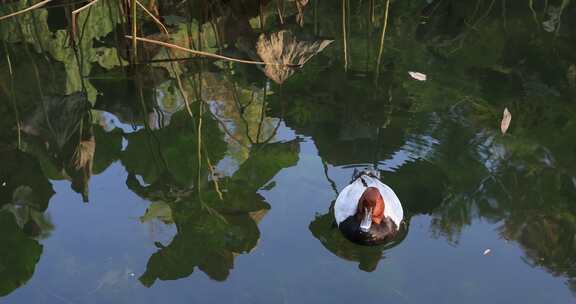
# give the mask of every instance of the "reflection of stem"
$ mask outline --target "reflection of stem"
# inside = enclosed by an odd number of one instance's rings
[[[474,24],[472,27],[472,28],[476,28],[482,21],[484,19],[489,16],[491,12],[493,7],[496,0],[492,0],[492,1],[489,6],[485,14],[480,17]]]
[[[131,24],[131,28],[132,38],[131,36],[132,44],[132,63],[136,63],[137,61],[137,15],[136,0],[131,0],[131,17],[132,15]]]
[[[372,36],[373,24],[372,19],[374,0],[370,0],[367,18],[366,33],[367,33],[366,40],[367,38],[366,57],[366,63],[365,70],[369,72],[369,65],[371,60],[370,58],[372,47]]]
[[[316,0],[314,1],[313,12],[313,16],[314,30],[314,34],[317,36],[319,36],[319,31],[318,12],[318,7],[320,0]]]
[[[17,145],[18,149],[21,149],[21,127],[19,111],[16,103],[14,86],[13,71],[10,58],[9,52],[5,41],[3,41],[5,51],[6,55],[6,58],[9,70],[10,82],[10,91],[9,93],[10,99],[13,105],[14,110],[17,129],[17,137],[18,141]]]
[[[238,139],[230,132],[226,126],[226,124],[215,114],[211,112],[213,111],[208,111],[213,118],[218,122],[224,132],[232,139],[240,145],[245,148],[249,148],[249,146],[248,146],[243,143]]]
[[[348,69],[348,47],[347,43],[346,14],[346,0],[342,0],[342,27],[343,39],[344,59],[344,68],[346,72]]]
[[[273,130],[270,136],[265,140],[261,143],[267,143],[271,140],[273,139],[276,134],[278,129],[284,118],[285,109],[284,106],[284,100],[282,97],[282,87],[280,87],[280,95],[281,113],[280,117],[276,126]]]
[[[41,85],[39,73],[36,63],[27,45],[25,45],[24,48],[27,54],[30,58],[34,72],[35,77],[39,95],[41,100],[41,104],[45,119],[49,130],[55,138],[56,135],[48,116],[43,90]],[[22,41],[26,41],[24,33],[19,23],[15,22],[15,26],[17,27],[22,40]]]
[[[261,115],[259,123],[256,137],[256,141],[259,142],[260,138],[261,131],[265,115],[266,107],[266,102],[267,86],[265,83],[264,88],[263,97],[263,101],[261,111]]]
[[[142,110],[142,114],[144,121],[144,126],[146,131],[156,143],[158,149],[157,154],[161,161],[164,168],[163,169],[167,169],[168,167],[167,162],[164,158],[163,154],[161,150],[161,145],[159,140],[154,132],[150,129],[150,125],[148,121],[148,114],[147,116],[148,111],[145,103],[143,91],[142,86],[138,79],[138,94],[139,100],[141,104]],[[150,145],[150,150],[152,153],[153,157],[155,157],[154,149],[153,149],[152,145],[148,140],[148,144]]]
[[[506,5],[506,0],[502,0],[502,11],[503,25],[505,30],[507,31],[507,22]]]
[[[251,144],[255,144],[250,134],[249,124],[244,115],[244,108],[241,103],[240,98],[238,95],[238,91],[236,85],[234,81],[231,81],[232,85],[232,95],[237,106],[240,117],[243,122],[245,127],[246,135]]]
[[[220,34],[218,30],[217,26],[214,21],[211,20],[209,23],[210,23],[215,39],[219,54],[220,53],[222,53],[223,45],[221,39],[222,41],[222,37],[220,37]]]
[[[377,59],[375,82],[378,82],[378,77],[379,79],[381,61],[383,53],[384,47],[385,38],[388,20],[390,0],[387,0],[386,2],[384,19],[383,22],[382,34],[381,35],[379,51]]]
[[[264,12],[264,6],[262,2],[262,0],[258,0],[259,14],[259,26],[261,31],[263,31],[264,27],[264,16],[263,18]]]
[[[536,24],[538,31],[540,31],[540,23],[538,18],[537,15],[536,11],[534,9],[533,4],[533,0],[529,0],[529,5],[528,5],[531,12],[534,20]]]
[[[38,89],[40,95],[41,103],[42,108],[47,125],[54,138],[57,138],[56,133],[53,127],[48,114],[48,111],[46,103],[46,99],[41,85],[39,72],[35,61],[31,56],[32,62],[34,64],[32,64],[35,76]]]
[[[198,122],[197,133],[197,139],[198,145],[197,143],[198,169],[198,174],[200,177],[201,162],[202,150],[201,152],[202,146],[202,135],[203,109],[203,103],[200,103],[199,108]]]
[[[284,24],[283,9],[284,11],[283,7],[284,5],[283,0],[277,0],[277,11],[280,21],[281,24]]]
[[[558,35],[561,27],[562,20],[562,15],[565,8],[568,4],[571,1],[569,0],[563,0],[561,5],[559,14],[558,15],[558,24],[555,33],[555,40]]]
[[[112,6],[109,1],[105,2],[108,8],[108,14],[110,17],[110,22],[113,23],[113,20],[120,20],[124,21],[121,16],[116,16],[113,12]],[[113,31],[114,35],[114,41],[115,45],[120,46],[119,40],[120,42],[119,35],[118,31],[122,31],[121,35],[122,35],[126,34],[124,25],[117,31]],[[120,55],[120,48],[119,46],[117,50],[118,51],[114,52],[118,61],[118,65],[121,67],[123,72],[125,72],[124,65],[122,58]],[[118,2],[113,2],[117,5],[117,9],[119,9],[119,13],[123,11],[123,7],[119,0]]]
[[[208,155],[206,155],[207,165],[208,163],[208,168],[210,171],[215,190],[216,191],[218,195],[220,200],[223,200],[223,195],[219,188],[219,184],[216,176],[214,168],[212,164]]]
[[[324,174],[334,192],[335,192],[336,196],[338,195],[338,192],[336,183],[329,177],[328,172],[328,166],[325,160],[322,159],[322,162],[324,170]]]
[[[373,26],[375,18],[375,11],[374,7],[375,5],[374,0],[370,0],[369,3],[369,19],[370,29]]]

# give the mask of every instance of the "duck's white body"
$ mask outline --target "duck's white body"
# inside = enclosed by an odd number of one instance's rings
[[[338,225],[349,217],[356,214],[358,202],[367,187],[374,187],[378,189],[385,203],[384,216],[390,218],[399,228],[403,217],[403,211],[401,203],[397,196],[391,188],[383,183],[377,178],[366,175],[362,175],[355,180],[341,191],[336,200],[334,208],[334,213],[336,222]]]

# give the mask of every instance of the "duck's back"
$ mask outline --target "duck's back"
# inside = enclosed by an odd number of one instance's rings
[[[398,228],[403,218],[403,210],[400,201],[392,189],[376,178],[366,175],[362,175],[353,182],[344,188],[337,197],[334,208],[334,212],[336,223],[339,225],[348,218],[356,214],[357,206],[359,200],[367,187],[374,187],[378,189],[385,203],[384,217],[391,219]]]

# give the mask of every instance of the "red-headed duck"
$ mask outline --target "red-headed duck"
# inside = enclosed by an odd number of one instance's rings
[[[350,240],[361,244],[380,244],[388,242],[394,239],[400,227],[403,217],[403,210],[400,201],[392,189],[379,180],[379,172],[375,171],[362,171],[358,173],[355,172],[353,181],[341,191],[336,200],[334,208],[334,214],[336,222],[341,232]]]

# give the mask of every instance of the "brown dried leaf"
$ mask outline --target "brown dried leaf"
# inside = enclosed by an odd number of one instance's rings
[[[314,39],[298,39],[295,34],[288,30],[280,30],[282,31],[266,34],[261,34],[258,40],[256,47],[257,53],[263,61],[267,63],[265,67],[265,74],[275,82],[281,84],[296,71],[296,68],[303,66],[307,61],[327,47],[334,40]]]
[[[503,117],[501,121],[501,130],[502,134],[505,134],[507,131],[509,127],[511,122],[512,116],[508,109],[506,108],[505,108],[503,113]]]

